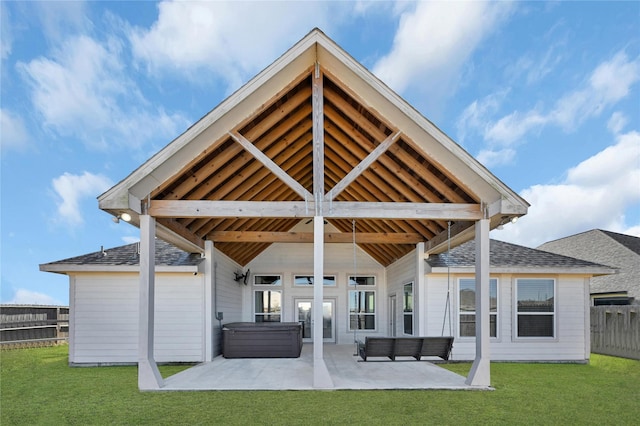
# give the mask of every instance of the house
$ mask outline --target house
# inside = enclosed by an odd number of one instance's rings
[[[591,282],[591,301],[593,305],[613,305],[640,304],[640,238],[604,230],[596,229],[548,242],[540,246],[539,249],[610,266],[616,269],[617,274],[594,277]]]
[[[475,240],[476,305],[478,318],[474,362],[466,383],[483,387],[490,385],[489,231],[527,213],[529,204],[320,31],[316,28],[250,81],[98,199],[101,209],[140,228],[140,266],[121,265],[124,280],[139,280],[137,301],[138,322],[129,331],[137,336],[138,366],[139,389],[161,389],[163,382],[156,365],[161,356],[161,321],[174,321],[182,333],[200,333],[204,361],[212,360],[220,351],[219,331],[222,322],[296,320],[302,316],[312,319],[307,333],[313,344],[313,381],[315,388],[333,388],[323,355],[325,340],[346,343],[360,336],[387,333],[389,317],[394,328],[407,321],[415,335],[429,332],[427,318],[420,315],[428,306],[425,256],[436,255],[465,242]],[[203,327],[196,330],[183,323],[178,309],[161,302],[162,297],[179,302],[170,292],[162,296],[167,282],[184,278],[186,284],[198,286]],[[174,275],[171,265],[155,265],[156,251],[162,249],[160,239],[186,252],[202,256],[196,271]],[[111,297],[98,283],[90,290]],[[251,277],[246,286],[243,279],[236,281],[237,276]],[[189,350],[178,341],[175,350]]]
[[[586,362],[590,358],[589,295],[589,285],[591,277],[614,273],[612,268],[586,261],[495,240],[490,240],[490,316],[491,360],[514,361],[541,361]],[[472,360],[475,352],[474,267],[475,242],[473,240],[427,259],[427,335],[437,335],[443,331],[456,337],[452,359]],[[446,299],[451,299],[448,313]]]
[[[455,337],[452,360],[471,360],[475,359],[475,244],[473,240],[425,260],[423,301],[416,300],[415,270],[420,259],[411,254],[387,271],[357,248],[357,273],[353,273],[351,244],[341,243],[331,248],[338,256],[329,256],[324,279],[323,342],[348,345],[367,336],[451,335]],[[221,312],[220,320],[206,315],[207,278],[200,255],[186,252],[158,239],[156,251],[155,359],[159,362],[201,362],[207,359],[205,335],[222,322],[273,320],[303,323],[303,339],[310,343],[313,331],[309,325],[312,298],[309,294],[313,281],[313,251],[309,244],[296,245],[292,255],[291,244],[275,243],[250,264],[256,272],[235,282],[231,260],[218,253],[214,291],[218,302],[213,312]],[[613,272],[610,268],[580,260],[503,242],[490,240],[490,350],[492,361],[557,361],[584,362],[589,359],[589,280],[591,276]],[[137,362],[138,274],[140,255],[137,243],[41,265],[42,271],[62,273],[69,275],[71,309],[69,347],[70,365],[99,365]],[[361,327],[352,327],[357,322],[347,293],[355,291],[354,275],[362,289]]]

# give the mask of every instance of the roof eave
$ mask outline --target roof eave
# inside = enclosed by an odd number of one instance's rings
[[[490,266],[490,273],[495,274],[509,274],[546,275],[583,275],[598,276],[615,274],[616,270],[611,268],[601,267],[556,267],[534,266],[521,267],[515,266]],[[449,268],[445,267],[430,267],[431,273],[436,274],[458,273],[461,274],[475,274],[475,266],[454,266]]]
[[[40,271],[47,272],[64,274],[83,273],[89,273],[110,272],[108,273],[120,272],[139,273],[140,270],[139,265],[107,265],[85,264],[68,264],[43,264],[39,265]],[[156,265],[155,270],[158,273],[189,273],[194,274],[199,272],[199,265]]]

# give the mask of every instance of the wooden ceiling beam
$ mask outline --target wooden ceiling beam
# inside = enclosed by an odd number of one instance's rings
[[[275,232],[253,231],[215,231],[207,234],[207,238],[215,242],[262,243],[313,243],[314,234],[311,232]],[[379,233],[360,233],[356,232],[355,238],[357,244],[415,244],[426,240],[419,234]],[[327,243],[353,243],[353,234],[344,232],[328,232],[324,234],[324,241]]]
[[[448,202],[464,202],[465,200],[427,169],[427,167],[419,162],[399,147],[396,144],[390,151],[399,156],[402,161],[407,163],[410,170],[420,170],[421,175],[424,171],[426,177],[426,181],[447,198]],[[343,113],[359,126],[365,129],[374,138],[381,140],[386,137],[386,134],[376,127],[371,125],[370,121],[363,117],[361,113],[355,109],[348,103],[343,100],[334,91],[326,90],[325,96]],[[367,146],[364,148],[370,152],[375,147],[366,139]],[[423,159],[433,167],[439,170],[429,158],[423,155]],[[454,182],[457,181],[450,179]]]
[[[313,198],[313,195],[303,187],[286,172],[264,153],[253,145],[251,142],[238,133],[234,132],[230,132],[229,135],[245,149],[250,153],[272,173],[283,182],[304,199],[309,199]]]
[[[389,156],[382,156],[379,162],[370,166],[370,173],[373,175],[378,175],[385,183],[389,183],[396,191],[401,191],[406,200],[418,202],[427,201],[437,203],[443,201],[440,197],[427,188],[417,179],[403,169],[402,165],[395,163]],[[344,135],[343,145],[350,144],[350,138],[344,133],[346,129],[349,129],[350,124],[332,108],[326,107],[326,113],[331,119],[337,127],[331,129],[337,135]],[[360,145],[359,149],[365,151],[373,147],[370,141],[363,136],[354,132],[351,135],[353,141]],[[430,232],[437,233],[439,229],[433,228]],[[436,222],[439,227],[445,226],[445,224]],[[350,149],[355,150],[355,146]],[[370,175],[366,175],[371,179]]]
[[[324,195],[324,98],[323,77],[321,72],[319,63],[316,61],[312,82],[313,128],[313,199],[320,201]],[[317,203],[315,207],[315,215],[320,216],[324,215],[322,203]]]
[[[277,123],[279,123],[295,110],[307,102],[311,96],[311,87],[309,87],[299,91],[292,96],[267,116],[249,129],[243,132],[244,136],[248,139],[253,140],[257,140],[264,134],[271,131]],[[240,132],[246,124],[236,127],[235,131]],[[308,111],[308,108],[302,108],[303,111]],[[258,114],[253,116],[256,117],[260,115]]]
[[[159,218],[176,218],[255,217],[294,218],[312,217],[316,211],[316,203],[312,201],[246,201],[192,200],[152,200],[148,210],[150,215]],[[386,202],[341,202],[323,202],[326,208],[323,216],[338,218],[405,219],[432,220],[436,219],[449,220],[479,220],[484,218],[479,204],[426,203]]]
[[[362,116],[362,114],[348,102],[337,93],[328,87],[324,92],[325,99],[335,106],[339,110],[348,117],[370,136],[374,140],[382,141],[387,138],[388,135],[376,125],[369,120]],[[385,122],[372,113],[381,123]],[[393,128],[385,123],[387,129]]]
[[[237,144],[232,144],[203,167],[196,171],[191,178],[186,180],[173,190],[172,198],[177,199],[183,198],[197,186],[211,180],[212,175],[217,179],[223,179],[236,173],[249,160],[245,158],[238,158],[232,161],[242,151],[242,147]],[[291,122],[284,122],[277,126],[269,129],[268,136],[257,141],[256,147],[263,150],[277,139],[283,145],[282,149],[288,146],[288,141],[292,140],[292,137],[287,138],[284,134],[291,131]],[[290,117],[293,123],[299,124],[303,122],[306,117],[310,129],[311,123],[310,117],[311,107],[299,109]],[[282,105],[279,111],[283,113],[289,113],[299,106],[305,99],[294,97]],[[267,130],[264,126],[255,126],[247,132],[246,138],[261,138]],[[204,191],[200,190],[188,198],[196,198]],[[296,129],[299,135],[306,130]],[[207,185],[208,191],[212,190],[211,185]],[[225,172],[217,172],[224,168]]]
[[[386,177],[376,173],[370,168],[364,171],[361,179],[357,179],[353,184],[359,184],[368,188],[373,194],[377,194],[376,199],[372,200],[368,198],[365,200],[372,201],[404,201],[410,199],[401,192],[405,184],[389,173]],[[353,142],[345,135],[341,133],[335,135],[336,139],[331,139],[337,142],[330,145],[332,149],[337,151],[339,160],[336,161],[341,164],[343,169],[350,163],[345,164],[342,158],[348,158],[348,153],[352,152],[365,153],[363,149]]]
[[[379,157],[387,151],[390,147],[400,136],[400,132],[398,131],[384,140],[372,151],[339,182],[325,194],[325,200],[333,199],[343,191],[348,186],[360,176],[361,176],[364,171],[368,169],[370,165],[377,161]]]
[[[275,176],[271,174],[268,169],[261,167],[260,163],[253,161],[241,172],[236,173],[225,185],[214,192],[209,194],[201,193],[194,194],[201,198],[218,199],[224,198],[245,200],[250,199],[254,199],[258,193],[256,189],[264,189],[263,185],[278,180]],[[292,134],[286,136],[292,138],[297,136],[299,141],[294,144],[294,149],[283,149],[284,145],[275,145],[267,151],[268,155],[276,159],[277,162],[287,161],[293,158],[299,158],[299,152],[296,147],[300,145],[304,146],[310,142],[310,135],[299,129]],[[204,220],[193,220],[185,224],[195,230],[199,229],[208,221]],[[247,197],[247,192],[253,192],[251,196]]]

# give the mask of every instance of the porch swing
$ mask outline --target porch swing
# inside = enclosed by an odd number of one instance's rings
[[[393,361],[399,356],[412,357],[419,362],[423,356],[435,356],[448,361],[451,354],[453,343],[450,302],[450,278],[451,224],[449,220],[448,226],[447,273],[447,294],[441,336],[407,337],[376,337],[366,336],[364,342],[357,339],[357,332],[358,326],[354,327],[354,340],[356,347],[355,356],[359,355],[365,363],[369,357],[386,357]],[[357,252],[355,218],[352,222],[354,268],[354,284],[356,288],[356,297],[358,297],[357,288],[357,262],[356,258]],[[444,335],[445,326],[448,315],[449,336]]]

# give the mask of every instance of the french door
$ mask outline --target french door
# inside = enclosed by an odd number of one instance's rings
[[[296,304],[297,320],[302,324],[303,336],[303,341],[309,342],[313,342],[313,325],[312,321],[313,317],[313,299],[296,299]],[[335,343],[335,301],[325,299],[323,302],[323,341]]]

